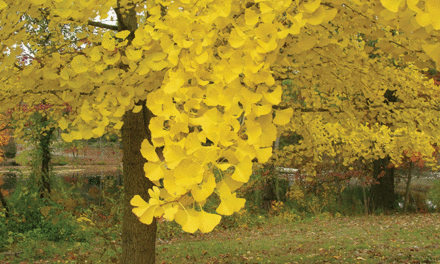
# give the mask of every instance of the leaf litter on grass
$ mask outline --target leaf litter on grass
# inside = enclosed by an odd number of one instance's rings
[[[317,218],[311,221],[285,223],[277,225],[269,223],[261,229],[237,229],[222,231],[216,231],[211,234],[205,234],[202,239],[196,236],[192,239],[188,237],[177,239],[170,244],[164,245],[158,244],[158,263],[207,263],[372,263],[440,263],[440,216],[437,212],[433,214],[388,215],[353,217],[344,217],[328,219],[321,219]]]

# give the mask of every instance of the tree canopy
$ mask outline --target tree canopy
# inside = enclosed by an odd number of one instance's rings
[[[236,196],[235,190],[249,180],[254,162],[266,163],[272,155],[272,144],[284,129],[303,136],[299,145],[287,147],[280,156],[299,164],[314,165],[322,155],[341,153],[348,164],[361,157],[369,159],[389,155],[396,164],[405,151],[411,151],[431,160],[438,139],[438,87],[425,74],[440,61],[440,46],[437,42],[440,28],[440,3],[435,0],[328,0],[295,1],[167,0],[128,1],[124,0],[26,0],[20,1],[0,0],[0,19],[2,50],[0,57],[0,105],[2,112],[21,103],[32,105],[44,102],[52,106],[51,114],[63,131],[62,137],[66,141],[99,137],[109,130],[119,130],[123,126],[122,117],[128,113],[144,113],[147,108],[154,116],[145,123],[145,129],[152,133],[138,147],[147,162],[144,166],[145,176],[156,185],[149,192],[149,197],[134,196],[131,202],[134,212],[144,224],[150,224],[156,216],[177,221],[186,232],[209,232],[218,224],[222,215],[229,215],[240,210],[246,201]],[[220,201],[215,213],[203,211],[206,200],[213,194],[218,196]],[[115,14],[117,25],[103,23],[112,9]],[[73,109],[68,115],[59,115],[67,105]],[[163,161],[158,154],[158,148],[163,149]]]

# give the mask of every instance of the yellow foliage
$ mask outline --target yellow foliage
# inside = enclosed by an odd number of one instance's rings
[[[325,155],[344,154],[346,164],[360,157],[367,159],[389,155],[396,164],[405,149],[419,150],[423,157],[432,161],[433,145],[440,143],[438,122],[439,88],[423,76],[422,72],[440,62],[440,48],[436,42],[439,36],[439,1],[391,0],[346,1],[342,0],[279,1],[185,0],[167,1],[149,0],[145,3],[110,0],[76,1],[57,1],[33,0],[21,5],[12,0],[0,0],[0,34],[3,50],[0,54],[0,111],[4,112],[22,103],[46,102],[53,105],[53,116],[64,131],[61,135],[65,141],[101,136],[108,130],[122,128],[121,117],[128,111],[143,113],[139,102],[144,102],[155,116],[149,124],[152,140],[145,140],[139,150],[148,161],[144,167],[146,177],[158,185],[147,202],[138,196],[132,199],[133,210],[142,222],[148,224],[156,217],[174,219],[188,232],[209,232],[220,222],[220,216],[203,212],[203,204],[213,195],[217,195],[221,201],[216,210],[217,214],[230,215],[244,207],[244,199],[236,197],[235,189],[250,179],[253,161],[266,162],[271,158],[273,143],[282,132],[294,132],[303,138],[299,144],[277,151],[277,163],[288,163],[311,168]],[[22,19],[24,14],[35,19],[46,16],[47,27],[43,33],[31,29],[33,23]],[[117,26],[94,21],[96,17],[107,18],[111,7],[119,13]],[[390,89],[399,99],[389,103],[383,98]],[[67,103],[73,109],[67,118],[61,115]],[[155,151],[162,146],[164,161],[160,160]],[[293,85],[282,85],[285,79],[291,80]],[[23,58],[32,49],[31,58]],[[68,25],[69,33],[61,25]]]

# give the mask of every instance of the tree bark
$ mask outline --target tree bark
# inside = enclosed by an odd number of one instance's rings
[[[146,161],[140,153],[140,147],[143,140],[147,139],[151,141],[151,133],[148,127],[152,114],[146,107],[143,101],[143,110],[138,113],[133,113],[132,111],[128,111],[124,114],[123,119],[124,124],[122,128],[123,160],[124,203],[124,212],[122,228],[122,244],[123,250],[122,263],[131,264],[138,264],[155,263],[156,222],[155,219],[151,225],[146,225],[140,222],[132,211],[132,206],[129,201],[136,195],[140,195],[145,201],[149,200],[148,189],[152,188],[153,183],[146,178],[144,173],[143,166]]]
[[[412,178],[412,174],[413,162],[410,161],[410,166],[409,168],[407,177],[406,182],[405,194],[404,203],[404,213],[408,212],[407,211],[408,206],[409,202],[410,194],[410,186]]]
[[[387,211],[391,211],[395,209],[396,198],[394,191],[394,167],[389,167],[390,162],[390,158],[389,156],[382,159],[375,160],[373,163],[373,175],[374,179],[379,183],[377,184],[373,184],[371,188],[372,199],[373,205],[375,209],[382,209]]]
[[[122,246],[123,250],[122,259],[122,263],[127,264],[155,264],[156,220],[154,219],[151,225],[146,225],[140,222],[132,211],[132,206],[129,201],[136,195],[140,195],[144,200],[148,202],[150,197],[148,190],[153,187],[153,183],[145,177],[145,173],[143,167],[146,161],[140,152],[141,145],[144,139],[148,139],[151,143],[151,132],[148,126],[153,115],[146,106],[145,101],[136,102],[144,108],[138,113],[134,113],[130,110],[125,113],[122,119],[124,123],[122,127],[123,178],[124,190],[124,196],[123,205],[124,211],[122,227]],[[118,31],[128,30],[131,34],[126,38],[130,43],[134,38],[134,33],[138,27],[137,15],[135,9],[136,5],[131,5],[131,8],[121,8],[122,1],[118,0],[115,10],[117,17],[118,27]],[[128,70],[128,65],[120,64],[121,69]]]
[[[50,128],[45,134],[40,134],[39,144],[39,148],[41,152],[41,179],[40,194],[40,198],[48,197],[51,193],[50,174],[50,169],[51,155],[50,151],[51,137],[54,131],[54,128]],[[41,122],[43,124],[47,125],[47,120],[48,122],[47,116],[43,116]]]
[[[3,195],[1,187],[0,188],[0,200],[3,207],[4,209],[5,207],[5,216],[8,220],[9,216],[9,207],[5,198]]]

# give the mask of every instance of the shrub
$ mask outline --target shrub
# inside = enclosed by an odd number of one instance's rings
[[[40,198],[38,194],[38,188],[31,184],[27,185],[17,181],[17,185],[14,191],[10,196],[8,200],[8,204],[10,209],[10,218],[0,217],[0,241],[8,240],[11,236],[11,232],[16,238],[19,233],[35,240],[60,241],[84,241],[90,238],[90,234],[83,230],[73,214],[69,211],[66,211],[66,208],[75,209],[72,203],[73,199],[63,198],[59,195],[60,198],[52,200]],[[56,192],[51,195],[56,197]]]

